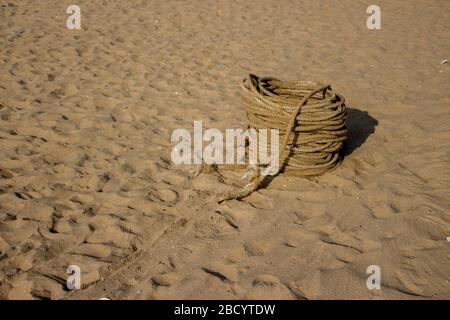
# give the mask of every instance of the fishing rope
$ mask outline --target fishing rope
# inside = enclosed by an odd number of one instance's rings
[[[290,81],[286,82],[270,77],[259,77],[251,74],[241,82],[242,93],[241,98],[246,111],[250,129],[279,129],[281,144],[278,171],[274,173],[272,177],[282,172],[293,175],[305,177],[320,175],[336,167],[341,161],[340,151],[347,136],[345,123],[347,112],[344,98],[333,91],[330,85],[323,85],[310,81]],[[219,202],[232,199],[242,199],[264,185],[264,180],[271,176],[261,176],[261,164],[248,166],[248,172],[243,176],[249,182],[242,188],[219,197]],[[202,164],[197,171],[197,175],[202,172],[219,173],[219,166]],[[238,166],[220,165],[221,170],[237,170]]]

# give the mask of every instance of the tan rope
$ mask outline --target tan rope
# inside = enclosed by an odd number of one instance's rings
[[[339,152],[347,135],[345,123],[347,113],[344,98],[333,91],[330,85],[322,85],[318,83],[309,81],[296,81],[284,82],[274,78],[260,78],[254,75],[250,75],[241,83],[242,93],[242,99],[247,115],[250,127],[257,129],[278,129],[281,139],[279,172],[283,172],[303,177],[319,175],[331,170],[340,163],[341,159]],[[239,190],[219,197],[219,202],[230,199],[240,199],[247,196],[260,187],[264,179],[260,174],[260,166],[252,166],[247,174],[253,179]],[[199,172],[211,171],[211,167],[202,165]],[[220,167],[229,170],[235,170],[235,168]]]

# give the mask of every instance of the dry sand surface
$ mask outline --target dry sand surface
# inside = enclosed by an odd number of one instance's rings
[[[114,299],[241,299],[342,299],[450,299],[450,214],[450,64],[439,64],[450,57],[450,2],[446,0],[398,1],[377,1],[382,13],[382,30],[367,30],[367,1],[80,1],[82,30],[66,29],[66,9],[73,1],[1,0],[0,17],[0,299],[97,299],[103,297]],[[194,178],[192,166],[175,166],[171,161],[171,132],[177,128],[192,128],[194,119],[211,128],[246,128],[246,116],[240,100],[240,81],[249,73],[286,79],[309,79],[329,83],[347,99],[349,137],[342,166],[313,180],[279,175],[269,186],[240,201],[235,200],[217,204],[214,195],[228,188],[215,175],[203,174]],[[80,266],[82,290],[68,291],[65,287],[68,265]],[[368,290],[366,283],[369,265],[381,267],[381,290]]]

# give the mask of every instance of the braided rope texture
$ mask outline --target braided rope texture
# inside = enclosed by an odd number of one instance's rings
[[[270,77],[258,77],[251,74],[241,82],[242,93],[241,97],[246,110],[250,127],[257,129],[278,129],[282,143],[280,147],[280,172],[301,176],[313,176],[322,174],[336,167],[342,161],[339,152],[347,136],[347,132],[345,124],[347,112],[344,98],[333,90],[330,85],[323,85],[310,81],[292,81],[286,82]]]

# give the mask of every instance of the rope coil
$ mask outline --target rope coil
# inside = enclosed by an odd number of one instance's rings
[[[242,99],[247,115],[250,127],[257,129],[278,129],[282,143],[280,147],[280,171],[300,176],[309,176],[320,175],[333,168],[340,163],[341,159],[339,152],[347,135],[345,123],[347,112],[344,98],[333,91],[330,85],[323,85],[309,81],[296,81],[284,82],[274,78],[260,78],[254,75],[250,75],[241,83],[242,93]]]
[[[305,177],[319,175],[335,168],[342,161],[339,152],[347,136],[347,132],[345,124],[347,112],[344,98],[333,91],[330,85],[323,85],[310,81],[294,81],[284,82],[278,79],[270,77],[259,77],[251,74],[241,83],[242,92],[241,97],[248,116],[249,128],[260,129],[278,129],[282,143],[279,149],[280,153],[278,171],[275,175],[281,172]],[[219,197],[219,202],[232,199],[241,199],[249,195],[263,184],[264,178],[261,174],[261,167],[252,165],[248,167],[248,171],[243,177],[250,177],[244,187]],[[219,174],[218,167],[202,164],[197,172],[215,172]],[[236,170],[233,165],[227,169]]]

